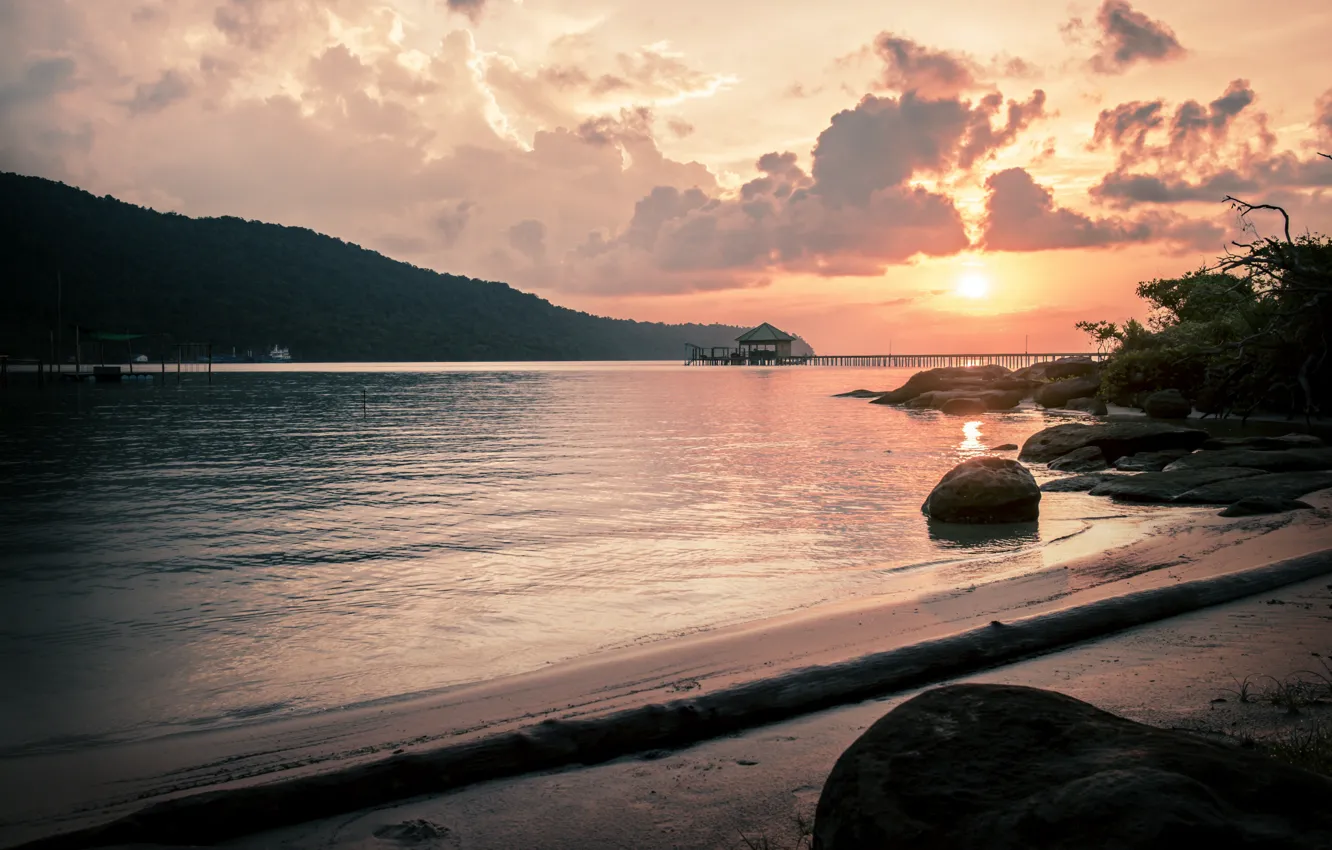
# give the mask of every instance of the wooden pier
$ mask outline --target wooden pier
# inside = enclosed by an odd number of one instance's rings
[[[900,368],[925,368],[989,365],[1000,365],[1012,369],[1021,368],[1040,362],[1071,358],[1089,359],[1096,361],[1105,359],[1109,355],[1092,352],[1056,353],[996,353],[813,355],[778,357],[769,352],[752,352],[739,349],[709,348],[689,346],[684,365],[817,366]]]

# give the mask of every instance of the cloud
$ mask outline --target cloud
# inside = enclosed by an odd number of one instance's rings
[[[447,249],[455,246],[471,218],[471,212],[475,205],[471,202],[465,200],[456,203],[447,205],[437,213],[434,219],[434,226],[438,234],[440,244]]]
[[[1103,74],[1120,74],[1138,62],[1162,62],[1182,57],[1187,52],[1177,39],[1171,28],[1162,22],[1153,20],[1133,9],[1127,0],[1105,0],[1098,13],[1097,22],[1100,32],[1098,51],[1090,60],[1091,70]],[[1070,35],[1077,32],[1082,23],[1070,21],[1066,33]]]
[[[1315,114],[1312,125],[1321,143],[1332,148],[1332,87],[1319,96],[1315,104]]]
[[[163,110],[176,101],[186,98],[191,90],[189,80],[177,70],[171,69],[163,72],[156,82],[138,84],[135,88],[134,95],[124,104],[131,114],[155,113]]]
[[[1191,99],[1180,104],[1169,119],[1164,100],[1124,103],[1099,113],[1091,148],[1107,148],[1116,154],[1116,167],[1088,191],[1093,199],[1123,208],[1143,204],[1164,205],[1193,202],[1219,202],[1227,195],[1250,194],[1284,188],[1332,186],[1332,170],[1316,157],[1302,157],[1290,151],[1275,151],[1276,137],[1268,128],[1269,117],[1254,106],[1257,96],[1247,80],[1237,79],[1205,106]],[[1324,114],[1322,100],[1316,103],[1313,123],[1316,129]]]
[[[903,93],[911,91],[928,98],[952,98],[977,87],[976,75],[978,68],[974,61],[962,55],[926,47],[912,40],[886,31],[874,39],[873,50],[883,61],[885,66],[881,82],[886,89]]]
[[[510,247],[522,254],[534,263],[544,262],[546,248],[545,244],[546,228],[542,222],[528,218],[510,227],[508,231],[508,240]]]
[[[1211,223],[1180,218],[1146,217],[1132,220],[1115,217],[1093,217],[1055,204],[1052,191],[1036,182],[1025,169],[1011,168],[992,175],[986,181],[987,195],[981,242],[985,250],[1026,252],[1075,248],[1102,248],[1120,245],[1158,241],[1172,242],[1189,247],[1220,246],[1222,231]]]
[[[464,15],[471,21],[476,22],[480,17],[484,10],[486,4],[486,0],[446,0],[446,7],[451,12]]]

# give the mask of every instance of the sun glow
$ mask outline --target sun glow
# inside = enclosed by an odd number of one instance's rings
[[[988,295],[990,287],[989,278],[978,272],[968,272],[959,279],[956,289],[956,294],[962,297],[972,299],[980,299]]]

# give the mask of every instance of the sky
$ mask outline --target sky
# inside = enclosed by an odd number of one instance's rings
[[[311,228],[423,267],[507,283],[565,306],[628,319],[774,325],[805,337],[821,353],[1080,351],[1090,347],[1074,322],[1145,315],[1133,291],[1139,281],[1182,274],[1215,260],[1232,243],[1275,232],[1273,213],[1254,214],[1247,229],[1223,197],[1282,204],[1299,230],[1332,231],[1332,163],[1316,154],[1332,151],[1332,5],[1323,0],[1284,0],[1258,11],[1248,0],[934,0],[930,3],[568,0],[0,0],[0,169],[50,178],[153,208],[195,216],[229,215]]]

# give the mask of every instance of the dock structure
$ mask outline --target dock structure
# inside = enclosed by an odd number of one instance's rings
[[[837,367],[926,368],[999,365],[1012,369],[1022,368],[1040,362],[1071,358],[1101,361],[1110,355],[1102,352],[1043,353],[935,353],[828,355],[792,353],[792,344],[798,339],[766,322],[736,338],[736,346],[702,346],[686,343],[685,365],[833,366]]]

